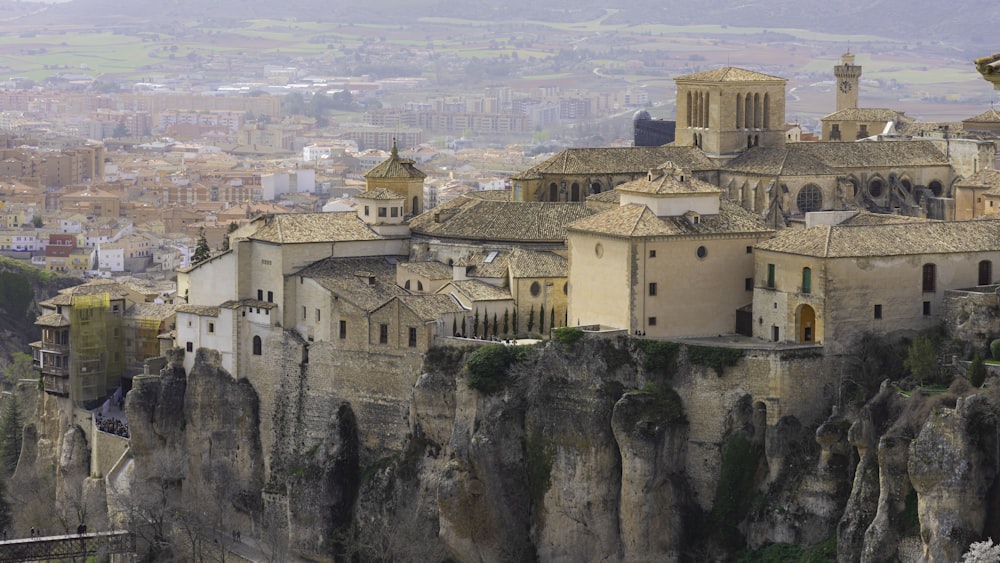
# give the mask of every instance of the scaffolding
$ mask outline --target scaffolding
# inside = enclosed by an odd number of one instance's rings
[[[111,310],[109,293],[100,293],[89,295],[74,295],[71,300],[70,323],[71,352],[70,357],[70,395],[75,405],[89,408],[98,403],[118,386],[124,370],[124,352],[121,315]]]

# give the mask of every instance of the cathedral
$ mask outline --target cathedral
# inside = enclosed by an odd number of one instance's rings
[[[567,149],[511,178],[513,201],[575,202],[643,177],[667,161],[685,170],[693,177],[719,187],[727,198],[766,218],[774,229],[788,226],[814,211],[859,210],[940,219],[955,219],[955,185],[963,178],[993,167],[996,151],[994,140],[930,134],[915,127],[912,134],[904,134],[913,120],[889,108],[858,108],[858,93],[862,68],[848,52],[833,69],[836,91],[836,111],[822,118],[823,142],[790,142],[785,133],[785,79],[735,67],[715,69],[675,78],[677,116],[673,143],[658,147]]]

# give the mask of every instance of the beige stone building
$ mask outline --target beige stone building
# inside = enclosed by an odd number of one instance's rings
[[[424,189],[423,185],[426,175],[414,166],[414,160],[399,157],[398,149],[394,140],[390,157],[368,171],[365,175],[366,191],[370,192],[381,189],[385,189],[395,192],[404,198],[403,206],[405,216],[418,215],[424,211]]]
[[[1000,212],[1000,170],[986,169],[968,178],[963,179],[955,184],[955,220],[964,220],[980,218]]]
[[[947,222],[909,220],[891,223],[875,221],[848,222],[834,226],[826,225],[800,230],[789,230],[755,247],[753,307],[753,335],[771,341],[823,344],[827,354],[841,354],[866,333],[889,335],[928,329],[938,324],[942,299],[946,290],[995,283],[994,266],[1000,259],[1000,225],[994,221],[969,221]]]
[[[671,165],[648,172],[646,178],[622,185],[618,189],[620,207],[569,224],[567,240],[569,251],[569,317],[571,325],[601,325],[659,337],[702,336],[736,332],[736,311],[753,300],[753,246],[773,234],[758,217],[722,197],[720,190]]]

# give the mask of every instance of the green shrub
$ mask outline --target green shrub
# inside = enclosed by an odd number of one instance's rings
[[[486,394],[491,394],[503,388],[505,382],[508,367],[522,359],[525,353],[524,347],[518,346],[509,346],[501,344],[491,344],[480,348],[471,354],[467,360],[466,367],[469,373],[468,383],[470,387]]]
[[[968,368],[968,377],[970,384],[974,387],[978,388],[982,386],[987,376],[987,370],[984,362],[977,352]]]
[[[743,356],[743,350],[739,349],[699,346],[692,345],[688,347],[688,357],[692,364],[712,367],[720,377],[722,376],[726,367],[734,366]]]
[[[679,347],[677,343],[652,340],[640,339],[635,340],[636,347],[643,353],[643,367],[648,374],[654,374],[669,377],[675,368],[677,354]]]
[[[716,489],[716,495],[712,511],[712,517],[718,530],[725,535],[738,534],[735,527],[746,515],[752,501],[754,490],[754,480],[760,460],[764,453],[761,445],[753,443],[741,434],[734,434],[727,440],[723,450],[721,474]]]
[[[995,339],[990,344],[990,350],[992,359],[996,361],[1000,361],[1000,339]]]
[[[630,392],[625,396],[644,396],[643,399],[648,399],[641,407],[629,412],[628,417],[623,420],[624,427],[627,432],[632,432],[637,424],[644,421],[659,423],[663,422],[678,423],[683,423],[687,421],[682,400],[675,390],[668,386],[662,386],[647,382],[643,389]]]
[[[582,330],[571,327],[563,327],[555,329],[554,334],[555,339],[562,344],[571,345],[578,341],[584,334]]]

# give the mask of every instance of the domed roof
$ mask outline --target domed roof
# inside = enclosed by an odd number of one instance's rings
[[[633,116],[633,123],[642,120],[652,120],[650,113],[646,110],[642,109],[635,112]]]

